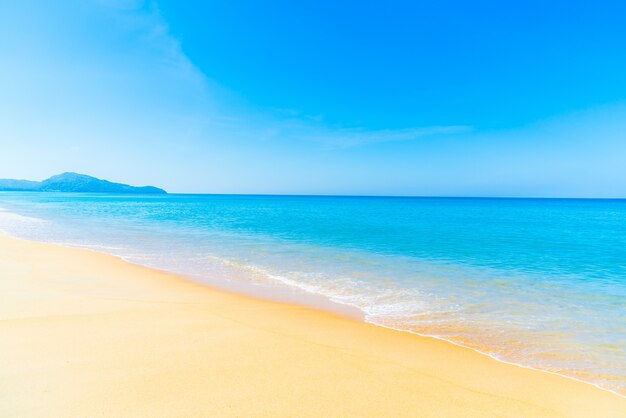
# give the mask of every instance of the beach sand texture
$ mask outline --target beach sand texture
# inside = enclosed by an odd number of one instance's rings
[[[443,341],[390,330],[332,314],[298,306],[265,301],[217,291],[168,274],[129,264],[115,257],[84,250],[18,240],[0,235],[0,417],[152,416],[298,416],[539,417],[626,417],[626,399],[572,379],[502,363],[473,351]]]

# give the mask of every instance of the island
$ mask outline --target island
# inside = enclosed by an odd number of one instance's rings
[[[0,179],[0,191],[19,191],[42,192],[64,192],[87,193],[136,194],[166,194],[167,192],[160,188],[152,186],[146,186],[138,187],[120,183],[116,183],[100,179],[87,175],[70,172],[59,174],[39,182],[27,180],[4,179]]]

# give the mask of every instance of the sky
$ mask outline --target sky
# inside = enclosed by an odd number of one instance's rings
[[[68,170],[131,184],[161,186],[171,192],[222,193],[552,197],[626,197],[626,1],[385,1],[302,1],[46,0],[0,1],[0,178],[42,179]]]

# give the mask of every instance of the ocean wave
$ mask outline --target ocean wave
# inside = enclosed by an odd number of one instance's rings
[[[39,218],[28,216],[21,215],[10,211],[4,208],[0,207],[0,226],[2,222],[13,222],[36,223],[45,223],[49,221]]]
[[[573,359],[549,346],[534,342],[532,332],[525,335],[514,328],[509,329],[502,323],[477,323],[464,315],[464,307],[432,294],[413,289],[376,285],[349,277],[333,277],[319,272],[309,273],[295,271],[278,272],[241,260],[225,258],[210,254],[206,260],[237,271],[246,279],[285,286],[324,297],[333,302],[359,309],[363,314],[366,322],[400,331],[441,339],[466,348],[472,349],[500,361],[527,368],[541,370],[588,383],[622,396],[626,391],[626,382],[622,379],[608,379],[606,374],[593,371],[595,364],[583,358]]]

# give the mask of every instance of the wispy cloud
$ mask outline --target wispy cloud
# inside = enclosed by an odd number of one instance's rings
[[[320,132],[313,132],[305,136],[304,139],[316,141],[325,144],[338,147],[350,147],[383,142],[389,142],[410,141],[443,135],[448,135],[466,133],[473,129],[468,126],[432,126],[430,127],[418,127],[403,129],[398,129],[370,130],[355,128],[325,129]]]
[[[306,118],[293,118],[274,121],[270,129],[265,130],[263,139],[267,140],[279,138],[315,142],[329,147],[340,148],[348,148],[386,142],[397,142],[412,141],[446,135],[464,134],[472,131],[472,127],[463,125],[417,127],[398,129],[368,129],[360,127],[337,127],[325,125],[318,120]]]
[[[411,141],[445,135],[463,134],[472,131],[471,127],[462,125],[415,127],[400,129],[368,129],[364,127],[350,127],[334,126],[325,122],[322,114],[307,114],[293,108],[273,108],[261,109],[238,98],[235,92],[226,91],[202,72],[184,52],[180,41],[171,34],[167,23],[160,11],[157,3],[153,1],[125,0],[98,0],[113,9],[117,18],[125,21],[126,25],[143,34],[143,42],[152,48],[155,56],[160,57],[161,64],[171,78],[183,78],[186,84],[194,87],[201,96],[206,98],[198,109],[206,129],[205,136],[214,136],[217,128],[221,137],[243,137],[268,141],[301,141],[333,148],[347,148],[363,146],[377,143]]]

